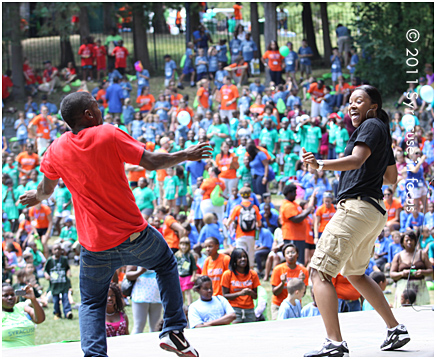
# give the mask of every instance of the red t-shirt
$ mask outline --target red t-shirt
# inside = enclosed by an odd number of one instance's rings
[[[53,73],[59,70],[55,67],[53,65],[51,69],[45,69],[43,72],[43,78],[45,81],[46,82],[51,82],[49,81],[53,80]]]
[[[83,44],[79,47],[78,54],[81,55],[81,66],[92,66],[93,64],[93,45],[91,44]]]
[[[9,97],[10,95],[8,88],[14,87],[13,86],[13,84],[11,80],[8,76],[4,75],[3,74],[2,81],[2,99],[5,99]]]
[[[36,83],[36,78],[33,70],[29,65],[25,64],[23,64],[23,72],[28,76],[30,80],[27,80],[26,78],[26,84],[28,84],[28,85]]]
[[[103,251],[117,246],[125,241],[131,234],[144,230],[147,224],[137,206],[124,171],[124,163],[139,164],[144,151],[144,145],[114,126],[95,126],[83,130],[76,134],[67,132],[53,142],[44,155],[41,165],[41,170],[48,179],[55,180],[62,178],[72,195],[75,209],[77,230],[80,244],[90,251]]]
[[[126,68],[127,66],[127,56],[129,55],[128,50],[124,47],[116,46],[111,54],[115,56],[115,68]]]
[[[106,53],[107,55],[106,48],[103,46],[95,46],[93,50],[94,50],[94,58],[96,61],[97,70],[101,70],[106,68]]]

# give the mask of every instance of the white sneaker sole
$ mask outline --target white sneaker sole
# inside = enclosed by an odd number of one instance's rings
[[[187,349],[189,351],[185,352],[182,352],[175,348],[165,343],[160,343],[160,348],[166,351],[171,352],[176,354],[180,357],[197,357],[199,356],[197,351],[194,349],[191,349],[191,347]],[[195,351],[195,353],[192,351],[193,350]]]
[[[399,335],[398,340],[395,342],[388,345],[389,346],[383,347],[381,349],[382,351],[386,351],[398,349],[402,347],[407,344],[410,340],[410,338],[409,334],[402,334],[404,335]]]

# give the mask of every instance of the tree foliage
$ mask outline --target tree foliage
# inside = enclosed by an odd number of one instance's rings
[[[388,95],[405,90],[408,86],[407,81],[413,81],[424,75],[424,63],[434,63],[434,3],[380,3],[364,3],[355,10],[357,19],[355,24],[358,29],[357,43],[362,52],[356,71],[357,75],[367,80],[381,91],[383,95]],[[419,40],[413,43],[407,41],[406,34],[411,28],[418,31],[420,35]],[[408,74],[407,71],[413,71],[418,70],[418,74]],[[413,57],[417,60],[407,60]]]

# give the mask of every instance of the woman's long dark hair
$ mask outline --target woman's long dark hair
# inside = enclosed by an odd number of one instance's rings
[[[111,282],[109,288],[111,290],[112,290],[115,296],[115,302],[114,309],[119,312],[124,313],[124,302],[120,288],[117,283]]]
[[[387,131],[389,136],[390,144],[392,143],[392,139],[390,133],[390,120],[389,116],[386,112],[386,111],[382,109],[382,100],[381,95],[377,88],[374,87],[370,85],[363,85],[356,88],[363,91],[370,97],[372,105],[373,104],[377,104],[378,106],[376,112],[376,117],[380,119],[386,125]]]
[[[254,142],[250,141],[247,145],[246,148],[246,150],[250,157],[252,162],[254,160],[259,151],[259,150],[256,146]]]
[[[229,264],[229,270],[233,272],[236,276],[237,274],[236,269],[237,265],[236,262],[244,252],[247,258],[247,264],[244,270],[243,274],[248,274],[250,269],[250,265],[248,255],[246,251],[244,249],[240,248],[235,248],[231,254],[231,256]]]
[[[268,51],[272,51],[272,47],[271,44],[274,43],[275,43],[276,49],[275,51],[278,51],[279,49],[278,45],[276,40],[272,40],[269,44],[267,48]]]

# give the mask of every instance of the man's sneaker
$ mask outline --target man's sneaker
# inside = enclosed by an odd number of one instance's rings
[[[349,350],[346,342],[344,341],[339,345],[334,345],[330,339],[326,339],[321,349],[310,352],[304,354],[304,357],[349,357]]]
[[[171,331],[164,336],[163,336],[160,343],[160,347],[164,350],[175,353],[181,357],[198,357],[199,355],[197,351],[193,348],[185,338],[182,332],[178,331]]]
[[[392,329],[388,329],[387,337],[383,344],[381,346],[381,350],[384,351],[388,351],[398,349],[402,347],[410,341],[410,337],[406,328],[404,325],[401,324],[396,327]]]

